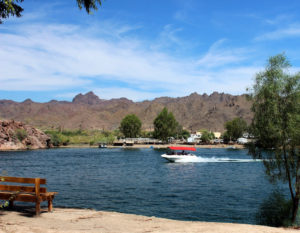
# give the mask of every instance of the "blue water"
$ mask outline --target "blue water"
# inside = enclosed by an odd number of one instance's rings
[[[98,210],[106,210],[184,220],[193,220],[244,223],[255,224],[255,215],[261,203],[271,192],[273,187],[266,178],[262,161],[252,161],[245,150],[211,149],[198,149],[196,156],[202,156],[201,160],[191,163],[169,163],[160,157],[164,150],[142,149],[93,149],[58,149],[10,152],[0,152],[0,167],[2,172],[6,172],[8,176],[38,177],[47,178],[47,190],[59,192],[54,201],[54,207],[69,207],[92,208]]]

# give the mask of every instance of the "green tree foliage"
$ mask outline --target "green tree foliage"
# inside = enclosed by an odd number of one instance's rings
[[[0,24],[3,22],[2,19],[5,19],[11,16],[21,17],[21,13],[23,10],[24,9],[17,4],[23,2],[23,0],[0,0]]]
[[[140,135],[141,131],[141,128],[142,124],[139,118],[134,114],[130,114],[124,117],[120,125],[120,130],[123,134],[126,137],[131,138],[135,138]]]
[[[208,143],[210,142],[210,140],[214,139],[214,135],[213,133],[206,130],[202,131],[201,139],[203,141],[201,142]]]
[[[181,129],[178,134],[178,139],[183,139],[181,138],[186,139],[190,137],[190,132],[188,131],[189,130]]]
[[[173,136],[177,139],[187,139],[190,135],[189,131],[188,131],[184,129],[183,128],[179,123],[177,123],[177,127],[176,128]]]
[[[160,139],[165,142],[167,142],[169,137],[175,137],[178,131],[178,125],[179,125],[174,116],[172,112],[168,112],[168,109],[165,107],[158,115],[155,119],[154,122],[154,138]]]
[[[91,9],[97,10],[98,9],[97,6],[98,3],[101,7],[102,1],[100,0],[77,0],[78,6],[81,10],[83,6],[86,10],[89,15],[91,13]]]
[[[292,213],[292,223],[299,225],[299,217],[298,210],[300,195],[300,155],[299,151],[300,139],[300,73],[291,76],[287,71],[290,66],[289,62],[284,54],[280,54],[270,58],[264,72],[257,73],[255,82],[250,97],[253,101],[252,110],[254,114],[253,120],[251,126],[251,133],[256,137],[256,143],[249,146],[249,152],[256,158],[264,159],[264,163],[267,175],[274,181],[282,180],[288,182],[291,199],[293,204]],[[273,149],[268,151],[264,149]]]
[[[225,125],[226,131],[224,135],[224,139],[232,140],[236,140],[242,136],[243,134],[247,129],[247,125],[246,121],[241,118],[237,117],[239,118],[236,118],[231,121],[226,122]]]
[[[25,0],[0,0],[0,24],[3,23],[2,19],[6,19],[10,16],[22,17],[21,13],[22,13],[24,9],[18,4],[22,2]],[[98,9],[97,5],[100,5],[101,7],[102,1],[100,0],[76,0],[78,5],[79,9],[85,8],[85,9],[89,15],[91,12],[91,10],[96,10]]]
[[[146,138],[152,138],[153,136],[153,131],[142,131],[141,133],[141,137]]]

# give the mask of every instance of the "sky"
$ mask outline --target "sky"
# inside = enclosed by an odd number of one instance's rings
[[[47,102],[53,99],[71,101],[75,95],[92,91],[102,99],[120,98],[124,97],[136,101],[150,100],[162,96],[179,97],[189,95],[194,92],[211,94],[215,91],[237,95],[246,93],[246,89],[254,84],[255,75],[264,69],[270,56],[285,53],[293,67],[288,71],[292,74],[300,71],[300,0],[254,0],[250,1],[230,0],[223,1],[217,0],[206,1],[202,0],[104,0],[102,6],[89,16],[84,9],[80,11],[75,0],[25,0],[21,5],[24,9],[23,16],[19,18],[11,17],[0,24],[0,99],[9,99],[21,102],[28,98],[38,102]]]

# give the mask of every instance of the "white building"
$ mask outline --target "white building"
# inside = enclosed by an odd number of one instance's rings
[[[188,143],[198,143],[200,141],[202,134],[199,132],[195,133],[197,134],[191,134],[189,138],[187,140]]]

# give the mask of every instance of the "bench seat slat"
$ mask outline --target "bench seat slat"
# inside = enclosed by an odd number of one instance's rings
[[[33,186],[21,186],[5,185],[0,185],[0,191],[14,191],[31,192],[35,192],[35,187]],[[40,190],[41,193],[46,193],[47,191],[47,189],[45,187],[41,187]]]
[[[50,196],[53,196],[58,194],[58,192],[47,192],[45,193],[41,193],[41,196],[48,196],[46,197]]]
[[[12,199],[13,201],[30,202],[36,202],[37,198],[35,194],[33,193],[19,193],[17,194],[13,192],[0,192],[0,199],[5,200],[10,200]],[[54,196],[56,194],[51,193],[47,194],[47,193],[40,196],[42,202],[48,200]]]
[[[24,183],[35,184],[35,178],[31,178],[17,177],[11,177],[1,176],[0,179],[0,181],[7,182]],[[46,184],[46,179],[40,179],[40,184]]]

